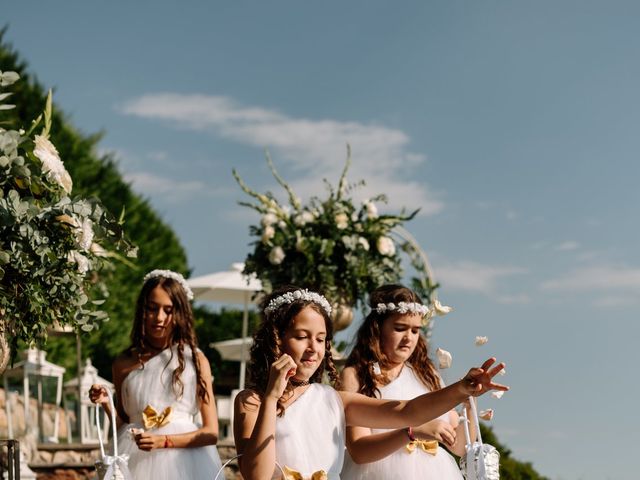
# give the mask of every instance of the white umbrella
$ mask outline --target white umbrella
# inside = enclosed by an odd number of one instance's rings
[[[249,350],[253,343],[253,337],[247,337],[243,338],[239,338],[209,343],[209,346],[216,349],[220,354],[223,360],[242,362],[244,359],[245,363],[249,358]]]
[[[254,294],[262,290],[261,282],[256,277],[243,275],[242,271],[244,267],[244,263],[233,263],[230,270],[188,279],[187,282],[193,291],[196,300],[236,304],[244,304],[242,328],[242,338],[246,338],[248,331],[248,307]],[[247,342],[241,342],[241,358],[239,388],[243,390],[245,382],[245,374],[246,356],[244,352],[249,350]]]

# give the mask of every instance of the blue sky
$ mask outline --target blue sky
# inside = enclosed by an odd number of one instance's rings
[[[511,391],[501,399],[482,398],[480,408],[495,408],[494,428],[518,458],[531,461],[540,472],[554,479],[632,479],[633,444],[640,428],[635,401],[640,392],[636,377],[640,278],[638,206],[640,99],[640,6],[635,2],[556,1],[270,2],[85,2],[38,2],[23,0],[2,13],[8,37],[44,85],[55,88],[55,100],[82,132],[105,132],[100,149],[116,152],[122,172],[175,229],[187,251],[194,275],[220,270],[245,257],[249,247],[248,225],[257,218],[236,203],[244,198],[230,174],[233,167],[257,190],[276,189],[263,158],[267,147],[281,173],[299,192],[323,194],[321,178],[337,181],[348,141],[353,148],[352,180],[367,179],[364,196],[382,192],[390,196],[389,210],[422,207],[422,215],[406,225],[430,256],[443,300],[456,310],[437,323],[432,343],[454,353],[454,365],[444,376],[452,382],[490,353],[506,361]],[[489,336],[488,345],[474,347],[475,335]]]

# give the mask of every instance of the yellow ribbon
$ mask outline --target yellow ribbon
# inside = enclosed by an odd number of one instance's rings
[[[406,448],[409,453],[414,453],[415,449],[419,447],[425,452],[431,455],[435,456],[437,452],[439,446],[438,441],[434,440],[414,440],[407,444]]]
[[[170,417],[172,412],[172,408],[170,406],[166,408],[160,413],[155,410],[151,405],[147,405],[142,413],[143,424],[145,429],[148,430],[157,428],[162,427],[166,425],[170,422]]]
[[[327,474],[324,470],[320,470],[315,472],[307,479],[305,479],[301,473],[286,466],[283,467],[284,476],[284,480],[323,480],[327,480],[328,478]]]

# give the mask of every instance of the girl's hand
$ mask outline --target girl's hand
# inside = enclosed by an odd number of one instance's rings
[[[164,446],[165,436],[161,435],[154,435],[149,433],[145,431],[140,432],[135,435],[135,440],[137,445],[140,450],[146,451],[150,451],[157,448],[161,448]]]
[[[450,423],[442,420],[437,419],[426,423],[418,427],[413,428],[414,435],[418,438],[422,439],[435,440],[446,445],[450,446],[455,443],[456,435],[456,431]]]
[[[464,391],[468,395],[479,396],[492,389],[497,390],[505,391],[509,390],[509,387],[492,382],[492,379],[505,367],[505,363],[499,363],[492,367],[496,360],[495,358],[490,358],[484,362],[480,368],[472,368],[462,380],[460,383]]]
[[[93,384],[89,391],[89,398],[92,403],[102,405],[108,404],[108,399],[107,388],[105,385],[97,384]]]
[[[296,365],[292,358],[287,354],[284,354],[272,364],[269,375],[269,381],[266,390],[266,396],[270,396],[276,399],[280,399],[284,393],[288,383],[288,379],[296,374]]]

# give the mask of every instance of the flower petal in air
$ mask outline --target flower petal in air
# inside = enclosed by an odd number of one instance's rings
[[[443,316],[453,311],[453,308],[449,306],[442,305],[439,300],[435,299],[433,305],[435,313],[439,316]]]
[[[452,363],[452,355],[447,351],[443,349],[439,348],[436,350],[436,354],[438,361],[440,370],[441,369],[445,369],[450,367]]]
[[[479,417],[484,420],[488,421],[492,420],[494,412],[493,409],[487,409],[479,412]]]
[[[488,337],[484,336],[476,336],[475,341],[475,345],[477,346],[481,346],[487,343],[488,341]]]
[[[499,399],[503,396],[504,392],[505,391],[494,391],[490,393],[493,398]]]

